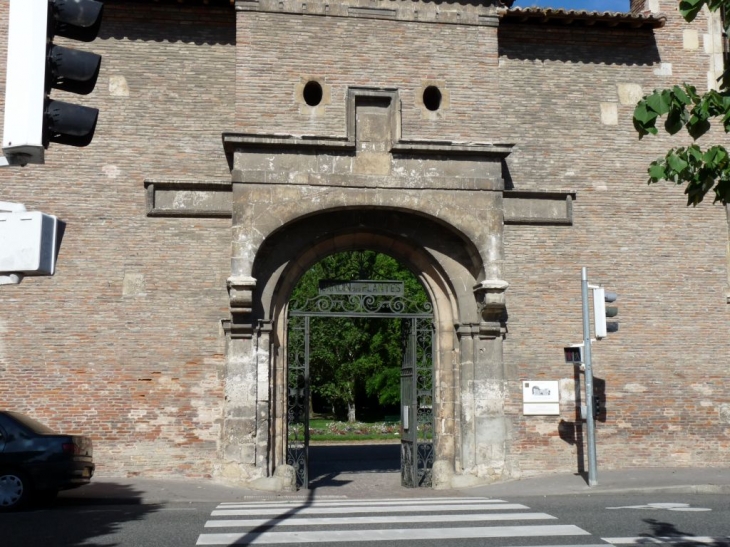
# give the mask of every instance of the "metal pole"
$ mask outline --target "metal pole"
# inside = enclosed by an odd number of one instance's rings
[[[311,395],[310,384],[310,316],[305,315],[305,349],[304,372],[304,441],[304,452],[303,450],[304,462],[303,489],[309,489],[309,457],[310,433],[309,413],[311,401],[310,400]]]
[[[588,290],[587,269],[583,266],[581,275],[584,346],[584,351],[586,406],[586,421],[588,452],[588,486],[597,486],[597,481],[596,447],[595,440],[595,424],[593,412],[593,384],[590,323],[588,296]]]

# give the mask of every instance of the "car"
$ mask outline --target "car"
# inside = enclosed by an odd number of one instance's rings
[[[27,505],[32,501],[48,501],[53,499],[60,490],[75,488],[89,483],[94,473],[92,438],[80,435],[59,434],[41,423],[19,412],[0,410],[0,511],[7,511],[17,509]]]

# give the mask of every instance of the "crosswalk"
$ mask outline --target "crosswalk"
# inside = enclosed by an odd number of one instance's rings
[[[535,539],[545,539],[545,545],[575,547],[595,547],[607,545],[588,537],[590,533],[574,525],[557,523],[557,518],[545,513],[532,511],[527,506],[496,499],[462,498],[400,499],[285,501],[234,503],[221,503],[212,513],[205,525],[206,533],[200,534],[196,545],[234,546],[239,545],[264,545],[371,542],[423,542],[433,545],[435,541],[440,545],[449,540],[461,541],[490,539],[489,546],[507,545],[514,547],[538,547]],[[473,545],[484,545],[477,540]]]

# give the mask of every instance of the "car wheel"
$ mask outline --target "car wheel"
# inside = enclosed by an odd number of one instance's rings
[[[17,509],[26,504],[30,498],[31,492],[31,487],[26,475],[20,472],[12,471],[0,471],[0,511],[7,511]]]

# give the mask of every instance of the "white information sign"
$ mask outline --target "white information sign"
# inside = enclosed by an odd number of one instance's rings
[[[559,381],[523,381],[523,403],[559,403]]]
[[[523,403],[523,415],[542,416],[560,415],[560,407],[559,403]]]

